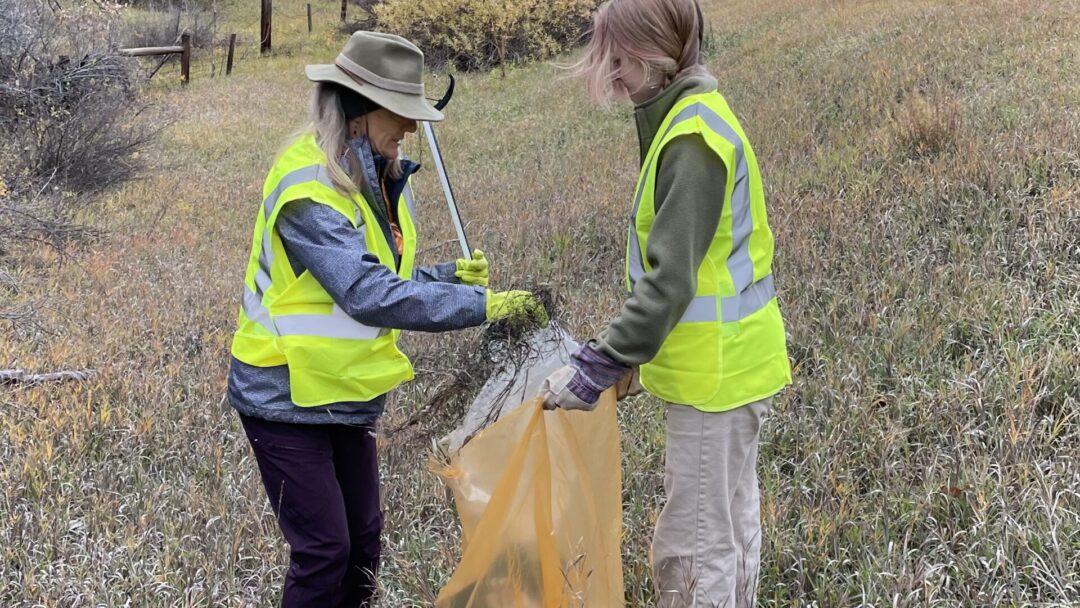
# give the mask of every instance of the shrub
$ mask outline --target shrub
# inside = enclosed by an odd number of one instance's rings
[[[961,129],[959,110],[955,102],[942,98],[929,99],[918,91],[914,91],[901,102],[893,113],[893,129],[897,146],[913,158],[935,155],[949,150],[954,146]]]
[[[91,6],[66,11],[56,10],[38,0],[6,0],[6,9],[0,16],[0,77],[0,230],[0,257],[15,243],[23,240],[43,241],[58,247],[72,234],[72,225],[65,219],[73,204],[106,188],[134,177],[139,169],[135,154],[148,143],[155,130],[137,117],[142,108],[137,103],[132,79],[133,61],[111,53],[111,15]]]
[[[349,7],[347,11],[347,20],[341,24],[340,30],[344,33],[348,35],[361,30],[373,30],[376,26],[376,21],[375,8],[382,0],[349,0]]]
[[[186,31],[192,35],[192,45],[196,48],[210,48],[216,43],[217,15],[215,11],[202,8],[199,3],[188,0],[181,6],[171,6],[167,8],[136,13],[127,23],[126,45],[132,47],[169,46],[179,44],[181,34]],[[178,59],[177,55],[170,59]]]
[[[173,11],[180,5],[187,11],[215,12],[220,4],[219,0],[117,0],[118,4],[126,8],[139,9],[143,9],[153,11]]]
[[[591,13],[598,4],[598,0],[427,0],[421,3],[414,0],[387,0],[374,8],[379,29],[400,35],[412,41],[424,50],[427,60],[434,65],[452,64],[460,70],[484,69],[512,61],[550,57],[576,44],[589,26]]]

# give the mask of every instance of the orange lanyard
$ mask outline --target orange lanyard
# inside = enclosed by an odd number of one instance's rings
[[[387,218],[390,223],[394,242],[393,244],[395,251],[399,256],[403,254],[403,247],[404,243],[403,234],[399,226],[397,221],[395,221],[396,215],[393,211],[386,186],[384,177],[380,183],[387,212]]]

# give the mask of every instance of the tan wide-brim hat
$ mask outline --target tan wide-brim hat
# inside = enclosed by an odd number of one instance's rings
[[[328,82],[337,84],[354,91],[378,105],[405,118],[421,121],[441,121],[445,116],[428,102],[425,96],[423,80],[423,53],[408,40],[395,35],[375,32],[358,31],[352,35],[333,64],[307,65],[305,71],[308,79],[315,82]]]

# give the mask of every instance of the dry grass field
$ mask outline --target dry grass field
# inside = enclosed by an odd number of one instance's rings
[[[761,470],[765,534],[760,599],[764,606],[1080,606],[1080,2],[1059,1],[709,1],[709,65],[752,140],[763,170],[777,246],[776,273],[788,329],[796,384],[781,396],[763,438]],[[281,140],[301,121],[309,89],[301,67],[333,58],[342,41],[330,7],[309,36],[300,18],[277,20],[273,57],[248,50],[229,80],[200,71],[182,88],[169,66],[146,91],[169,126],[153,151],[146,177],[109,193],[81,219],[107,231],[63,260],[47,249],[25,256],[2,298],[38,309],[39,325],[0,326],[0,368],[99,370],[89,382],[0,387],[0,606],[270,606],[276,597],[287,559],[246,441],[223,397],[231,332],[263,176]],[[619,307],[626,217],[639,158],[629,110],[586,107],[580,85],[546,62],[462,77],[440,138],[473,240],[491,254],[496,286],[549,283],[560,296],[562,322],[582,338],[597,330]],[[405,346],[418,367],[417,381],[395,393],[381,435],[385,525],[384,607],[429,606],[457,560],[458,527],[451,500],[425,464],[434,438],[456,424],[460,402],[399,431],[455,365],[455,356],[476,333],[408,336]],[[651,605],[647,543],[662,500],[663,412],[657,400],[645,395],[622,404],[626,597],[629,607]],[[456,252],[433,170],[419,181],[423,259],[450,259]],[[249,2],[228,17],[250,43],[257,5]],[[291,15],[303,14],[300,0],[278,0],[274,6]],[[428,155],[415,138],[408,149],[423,162]]]

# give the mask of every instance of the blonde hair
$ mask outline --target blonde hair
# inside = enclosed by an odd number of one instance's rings
[[[617,55],[638,64],[649,79],[658,71],[664,76],[662,86],[666,87],[679,76],[692,73],[706,73],[701,57],[702,27],[702,16],[698,0],[606,0],[594,14],[591,38],[580,61],[573,66],[577,74],[583,77],[587,95],[596,102],[605,103],[624,91],[616,91],[615,84],[624,66],[616,66],[614,60]]]
[[[315,87],[311,96],[310,116],[308,122],[292,135],[287,141],[283,151],[299,138],[309,134],[314,134],[316,143],[326,156],[329,176],[336,189],[341,193],[350,197],[360,192],[364,188],[365,178],[360,159],[346,144],[349,133],[349,126],[344,114],[338,85],[320,82]],[[400,178],[403,174],[400,158],[388,159],[386,175],[394,179]],[[343,168],[340,162],[343,156],[348,166],[348,172]],[[366,120],[364,126],[366,131]]]

